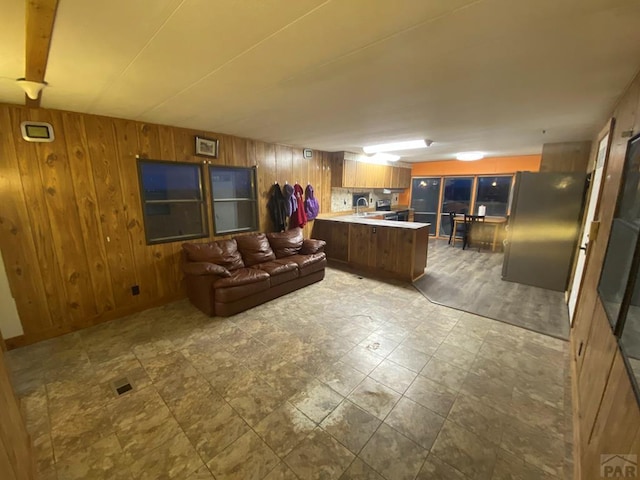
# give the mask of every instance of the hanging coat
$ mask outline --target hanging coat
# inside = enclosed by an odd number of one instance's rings
[[[283,188],[284,200],[285,200],[286,216],[290,218],[295,211],[296,211],[297,207],[297,203],[295,197],[294,191],[294,187],[287,183]]]
[[[307,219],[304,206],[303,190],[301,186],[296,183],[294,187],[294,195],[297,205],[295,212],[291,216],[289,224],[289,228],[294,228],[298,227],[302,228],[307,223]]]
[[[275,183],[272,187],[269,200],[267,206],[269,214],[274,226],[274,230],[280,232],[285,230],[286,215],[285,200],[280,187],[278,183]]]
[[[310,183],[308,184],[305,190],[305,204],[304,204],[306,216],[308,221],[314,220],[317,216],[320,208],[317,200],[314,195],[314,190]]]

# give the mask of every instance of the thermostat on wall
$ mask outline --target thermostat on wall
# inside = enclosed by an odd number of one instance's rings
[[[53,128],[51,124],[44,122],[38,122],[26,121],[21,123],[21,130],[23,139],[29,142],[52,142],[55,138]]]

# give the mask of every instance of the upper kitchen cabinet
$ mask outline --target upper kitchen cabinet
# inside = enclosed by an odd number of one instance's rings
[[[362,162],[357,160],[358,155],[347,152],[336,153],[333,161],[332,176],[332,185],[336,187],[353,188],[395,188],[404,189],[410,187],[411,179],[411,169],[403,167],[383,165]]]

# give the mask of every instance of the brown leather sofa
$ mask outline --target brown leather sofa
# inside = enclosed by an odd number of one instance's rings
[[[230,316],[324,279],[326,256],[323,250],[326,244],[323,240],[303,239],[302,229],[298,228],[279,233],[263,233],[238,236],[232,239],[203,243],[183,243],[182,248],[182,270],[185,275],[187,294],[190,302],[209,316]]]

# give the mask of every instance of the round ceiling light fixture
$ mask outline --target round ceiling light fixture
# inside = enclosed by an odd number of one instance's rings
[[[482,152],[477,151],[474,151],[470,152],[461,152],[456,155],[457,160],[464,161],[475,161],[484,158],[484,153]]]

